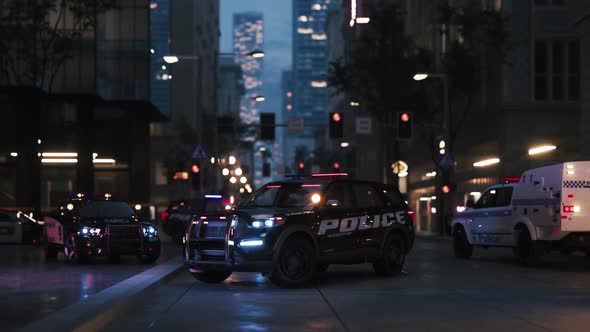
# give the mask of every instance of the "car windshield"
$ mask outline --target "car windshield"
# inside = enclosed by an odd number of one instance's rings
[[[311,203],[311,196],[315,193],[321,193],[323,186],[319,184],[312,184],[308,185],[304,184],[284,184],[282,185],[269,185],[260,189],[242,203],[239,207],[245,208],[266,207],[289,208],[303,208],[309,206]]]
[[[93,217],[98,218],[128,218],[133,215],[133,211],[129,205],[123,202],[103,201],[96,201],[81,205],[80,205],[78,209],[80,217],[85,218],[89,218]]]

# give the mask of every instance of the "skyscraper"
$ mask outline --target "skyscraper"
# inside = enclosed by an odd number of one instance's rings
[[[162,57],[169,54],[170,26],[170,0],[153,0],[150,4],[150,53],[152,54],[150,62],[151,72],[150,85],[152,102],[157,106],[164,115],[170,118],[170,71],[166,63],[164,62]]]
[[[326,52],[327,36],[325,31],[326,19],[330,0],[293,0],[293,69],[294,91],[293,115],[304,119],[306,129],[304,134],[289,137],[287,144],[287,163],[292,163],[288,158],[292,156],[297,145],[305,145],[313,149],[314,139],[316,134],[312,128],[327,124],[327,102],[328,98],[327,87],[327,61]]]
[[[258,122],[259,112],[259,106],[256,97],[262,95],[262,68],[263,62],[261,58],[255,58],[244,55],[249,52],[263,49],[263,14],[255,12],[248,12],[244,13],[235,13],[233,19],[233,50],[236,54],[235,61],[242,67],[245,92],[241,105],[240,117],[243,123],[250,124]],[[252,140],[255,138],[251,137],[248,139]]]

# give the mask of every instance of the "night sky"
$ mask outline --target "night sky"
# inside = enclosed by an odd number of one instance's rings
[[[290,69],[291,66],[292,24],[291,12],[292,6],[291,0],[221,0],[221,30],[222,34],[221,47],[221,52],[232,52],[232,31],[233,13],[251,11],[262,12],[264,16],[264,50],[266,55],[264,61],[264,74],[263,81],[266,100],[262,108],[262,112],[272,112],[279,111],[281,107],[281,91],[280,87],[281,75],[282,70]]]

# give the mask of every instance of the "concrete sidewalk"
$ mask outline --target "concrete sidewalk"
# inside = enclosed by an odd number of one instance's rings
[[[180,272],[184,270],[184,263],[180,257],[176,257],[121,282],[98,293],[54,313],[43,319],[33,322],[18,331],[98,331],[131,308],[132,304],[136,303],[152,288],[174,278]]]

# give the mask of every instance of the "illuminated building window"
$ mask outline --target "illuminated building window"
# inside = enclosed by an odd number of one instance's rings
[[[327,87],[327,82],[325,81],[312,81],[311,84],[312,87],[317,88],[323,88]]]
[[[314,30],[311,28],[298,28],[297,31],[298,34],[313,34]]]
[[[315,40],[325,40],[327,39],[327,35],[325,34],[312,34],[312,39]]]

